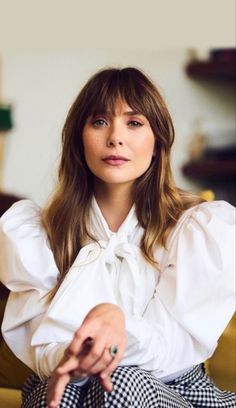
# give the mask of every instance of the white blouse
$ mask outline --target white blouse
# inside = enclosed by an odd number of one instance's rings
[[[11,290],[2,327],[4,338],[15,354],[42,377],[48,376],[58,363],[74,333],[78,329],[89,310],[99,303],[108,302],[119,305],[125,313],[128,344],[122,365],[138,365],[162,379],[175,377],[181,372],[196,364],[201,363],[211,356],[217,345],[217,341],[230,319],[235,309],[235,254],[235,209],[229,204],[222,201],[203,203],[184,212],[169,237],[166,248],[160,247],[156,249],[155,256],[160,266],[159,272],[150,265],[142,256],[139,245],[144,230],[139,226],[133,206],[117,233],[111,232],[94,198],[90,215],[90,228],[99,243],[91,242],[82,248],[51,303],[47,304],[47,294],[56,284],[58,272],[45,232],[40,223],[40,208],[27,199],[16,203],[2,216],[0,223],[0,280]]]

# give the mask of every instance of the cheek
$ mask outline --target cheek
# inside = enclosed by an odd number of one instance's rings
[[[92,157],[97,155],[99,151],[100,150],[98,145],[98,141],[97,140],[93,138],[93,139],[89,137],[85,137],[83,138],[83,142],[85,157]]]
[[[93,155],[93,148],[92,144],[91,144],[87,142],[85,142],[84,145],[84,149],[85,155],[86,157],[91,155],[92,153]]]
[[[143,156],[144,160],[146,156],[147,160],[149,157],[153,157],[153,156],[155,153],[155,139],[153,135],[147,134],[149,135],[145,135],[141,140],[140,139],[138,144],[136,144],[137,151],[139,151],[139,153]]]

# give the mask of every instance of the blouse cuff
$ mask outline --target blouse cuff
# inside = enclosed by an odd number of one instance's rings
[[[65,342],[63,343],[53,343],[46,346],[39,346],[35,348],[36,360],[36,365],[37,373],[42,381],[43,380],[49,377],[54,369],[56,368],[62,359],[67,348],[69,343]],[[71,377],[70,383],[72,383],[80,387],[86,384],[89,379],[88,375],[87,377],[83,378],[75,377]]]
[[[45,346],[36,346],[35,349],[36,371],[36,372],[41,379],[42,380],[49,377],[54,369],[55,369],[62,359],[64,355],[64,353],[69,344],[68,342],[65,342],[61,343],[52,343],[48,344]]]

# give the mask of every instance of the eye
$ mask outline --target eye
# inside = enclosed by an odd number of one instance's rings
[[[140,127],[144,125],[140,122],[136,120],[132,120],[128,122],[128,125],[131,127]]]
[[[96,127],[102,127],[107,125],[107,122],[103,119],[99,118],[95,120],[92,120],[92,125]]]

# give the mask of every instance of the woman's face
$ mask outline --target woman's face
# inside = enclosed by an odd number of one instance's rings
[[[88,166],[95,177],[95,188],[96,186],[96,180],[101,186],[101,181],[106,184],[127,184],[131,186],[137,178],[141,176],[149,167],[154,154],[155,144],[155,138],[150,125],[146,117],[139,113],[133,111],[124,101],[117,102],[114,116],[108,111],[88,118],[83,131],[83,141],[85,157]]]

